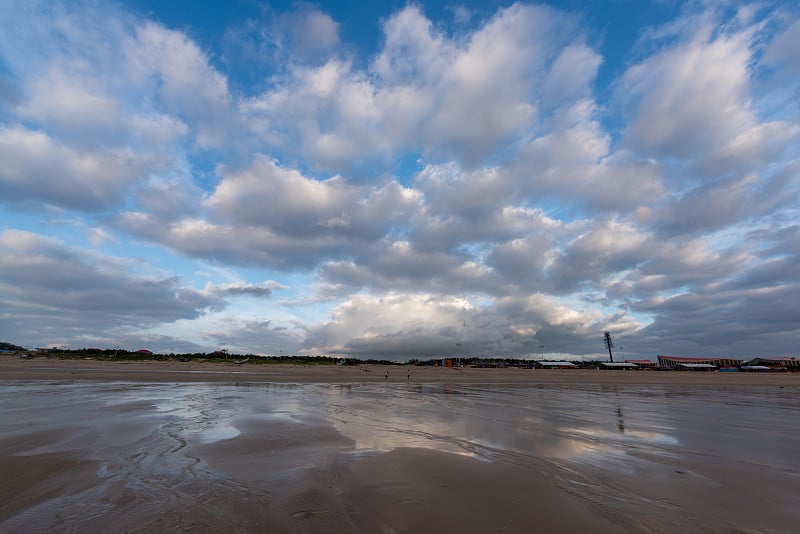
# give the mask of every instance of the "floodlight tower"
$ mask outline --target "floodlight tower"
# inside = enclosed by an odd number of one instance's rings
[[[605,331],[604,334],[604,344],[606,348],[607,348],[609,353],[610,361],[613,362],[612,347],[613,349],[614,345],[609,331]]]

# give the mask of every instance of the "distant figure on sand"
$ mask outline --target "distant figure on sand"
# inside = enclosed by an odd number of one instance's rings
[[[385,380],[387,380],[389,376],[389,374],[388,370],[386,370],[385,375]]]
[[[407,373],[408,373],[407,376],[407,380],[410,380],[410,370],[408,370]]]

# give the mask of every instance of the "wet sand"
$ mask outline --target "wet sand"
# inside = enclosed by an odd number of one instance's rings
[[[799,388],[795,375],[746,375],[736,380],[755,378],[755,383],[731,382],[722,373],[696,378],[723,382],[640,384],[638,375],[695,378],[681,373],[480,369],[460,371],[411,368],[412,378],[384,384],[383,366],[368,374],[358,368],[280,369],[268,366],[258,380],[224,379],[212,373],[231,373],[230,366],[209,366],[191,383],[173,379],[168,366],[58,362],[56,375],[45,367],[55,362],[33,360],[0,367],[0,373],[20,367],[35,378],[0,380],[0,472],[5,480],[0,490],[0,532],[414,532],[795,532],[800,521]],[[582,372],[602,380],[634,380],[630,383],[565,383]],[[513,383],[518,372],[558,381]],[[441,380],[441,376],[466,376],[475,383]],[[288,380],[263,380],[277,372]],[[362,378],[336,381],[329,376]]]

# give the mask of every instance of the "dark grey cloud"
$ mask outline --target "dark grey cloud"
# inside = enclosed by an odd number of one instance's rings
[[[0,336],[5,339],[17,339],[26,344],[40,343],[48,340],[100,335],[109,330],[151,327],[181,319],[198,318],[205,309],[221,305],[220,301],[193,289],[181,286],[177,278],[150,277],[131,274],[129,264],[117,258],[105,257],[83,250],[69,247],[55,240],[19,230],[6,230],[0,236],[0,300],[3,306]]]
[[[137,237],[160,244],[189,257],[212,261],[219,264],[278,269],[284,271],[314,269],[323,258],[343,258],[359,243],[344,236],[318,236],[301,240],[278,234],[264,227],[211,223],[201,219],[186,219],[173,222],[161,220],[143,213],[125,213],[114,222],[114,227]]]
[[[223,330],[208,330],[203,333],[203,337],[211,344],[221,348],[225,348],[234,353],[250,353],[270,355],[289,355],[298,353],[306,331],[299,325],[286,326],[277,324],[270,320],[252,320],[250,321],[236,321]]]
[[[427,291],[443,294],[460,294],[468,292],[502,293],[501,281],[485,267],[471,260],[470,256],[466,254],[417,250],[407,242],[391,242],[387,240],[377,244],[361,253],[356,260],[334,261],[323,264],[318,271],[319,280],[338,293],[342,285],[348,287],[350,292],[356,292],[363,288],[380,292],[393,290],[411,292]]]
[[[268,287],[259,287],[248,286],[244,287],[230,287],[223,290],[224,293],[230,295],[245,295],[257,297],[269,297],[272,293],[272,289]]]
[[[782,283],[774,280],[763,287],[690,292],[660,302],[644,302],[633,306],[634,311],[643,311],[653,315],[654,321],[624,342],[632,349],[649,350],[651,354],[660,354],[732,356],[745,358],[761,354],[782,355],[797,354],[796,345],[800,328],[797,323],[800,286],[795,282]]]
[[[796,53],[796,44],[800,38],[800,21],[794,20],[790,17],[784,17],[784,23],[788,22],[782,32],[775,36],[766,48],[764,53],[763,62],[768,66],[776,70],[778,77],[782,82],[797,85],[798,76],[800,76],[800,59]]]
[[[674,237],[684,234],[705,234],[748,221],[761,219],[794,205],[794,200],[800,193],[800,162],[794,160],[786,164],[777,163],[757,174],[749,172],[736,173],[725,178],[700,183],[682,194],[676,195],[657,210],[652,225],[660,235]]]
[[[768,226],[751,231],[746,234],[747,241],[760,243],[762,246],[757,250],[754,253],[762,257],[789,256],[796,257],[800,256],[800,224],[796,224],[796,219],[792,218],[789,224],[783,225],[778,221],[774,221]]]

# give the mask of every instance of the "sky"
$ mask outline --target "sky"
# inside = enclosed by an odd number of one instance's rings
[[[526,3],[484,2],[147,2],[0,0],[0,340],[30,347],[118,347],[134,350],[347,356],[398,360],[449,356],[590,359],[604,356],[603,332],[610,331],[619,357],[798,355],[800,348],[800,9],[794,2],[634,1]]]

